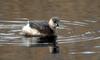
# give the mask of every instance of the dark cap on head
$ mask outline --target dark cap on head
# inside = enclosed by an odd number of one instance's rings
[[[50,19],[52,19],[54,23],[58,23],[60,20],[60,18],[58,17],[53,17]]]

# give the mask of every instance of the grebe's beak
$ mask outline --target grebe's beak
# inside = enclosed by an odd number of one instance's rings
[[[61,19],[60,21],[57,25],[56,23],[57,29],[64,29],[65,28],[64,23]]]

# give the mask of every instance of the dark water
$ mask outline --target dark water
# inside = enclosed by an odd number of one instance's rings
[[[63,25],[64,27],[57,30],[58,37],[57,41],[59,45],[60,49],[60,53],[58,54],[51,54],[48,47],[34,47],[28,48],[29,44],[31,43],[35,45],[36,44],[35,42],[36,38],[32,37],[34,38],[26,38],[22,36],[22,34],[21,30],[23,26],[24,26],[27,21],[23,20],[20,19],[24,19],[26,18],[21,18],[15,21],[11,21],[3,20],[0,21],[0,47],[1,45],[0,49],[8,49],[8,53],[4,52],[4,53],[0,58],[3,59],[4,59],[3,56],[7,57],[7,58],[12,59],[13,56],[15,60],[17,57],[21,57],[19,59],[25,60],[23,58],[25,57],[26,59],[30,58],[30,60],[33,59],[39,59],[38,57],[39,55],[41,59],[39,60],[57,60],[55,59],[60,60],[67,60],[65,59],[72,60],[90,60],[88,59],[95,60],[99,60],[100,54],[100,27],[99,25],[100,21],[98,20],[87,20],[77,21],[73,20],[75,21],[62,20],[64,25]],[[20,56],[21,55],[24,57],[18,56],[18,54],[15,54],[19,51],[21,52]],[[9,50],[13,49],[17,52],[11,51]],[[40,21],[38,20],[33,20],[33,22],[36,21]],[[34,42],[29,42],[29,40],[31,40]],[[8,54],[8,58],[6,55],[6,54]],[[14,56],[11,55],[16,55],[16,57]],[[23,53],[23,49],[25,50]],[[1,52],[3,52],[2,50]],[[34,57],[35,56],[37,57]]]

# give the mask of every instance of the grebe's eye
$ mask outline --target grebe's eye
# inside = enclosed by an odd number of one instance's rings
[[[57,21],[54,21],[54,23],[57,23]]]
[[[56,18],[54,21],[54,23],[58,23],[59,22]]]

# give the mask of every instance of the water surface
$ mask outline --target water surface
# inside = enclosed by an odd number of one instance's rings
[[[50,54],[49,49],[48,47],[33,47],[29,48],[24,46],[27,46],[28,43],[29,45],[28,41],[24,41],[26,40],[30,40],[32,39],[33,41],[34,42],[31,43],[36,44],[34,41],[35,40],[37,39],[34,38],[26,38],[22,36],[22,31],[21,33],[22,26],[24,26],[25,25],[27,21],[26,20],[22,20],[18,19],[19,20],[10,20],[12,21],[4,20],[0,20],[0,47],[1,45],[0,49],[8,49],[8,51],[10,52],[6,53],[4,52],[3,56],[7,57],[6,54],[8,54],[10,56],[10,60],[12,57],[16,57],[15,58],[18,57],[23,60],[24,58],[25,57],[27,60],[27,58],[34,59],[40,59],[35,56],[40,56],[41,60],[56,60],[54,59],[61,60],[67,60],[65,59],[72,60],[90,60],[88,59],[95,60],[99,60],[100,54],[100,28],[99,24],[100,26],[100,21],[98,20],[78,20],[80,21],[74,20],[75,21],[71,20],[62,20],[64,25],[64,28],[61,28],[57,30],[58,37],[57,41],[59,45],[60,49],[60,53],[58,54]],[[19,57],[18,54],[13,51],[10,50],[13,49],[17,52],[20,51],[21,51],[20,55]],[[35,21],[41,21],[39,20],[30,20],[34,22]],[[0,56],[2,59],[3,57],[0,54]],[[14,56],[11,55],[16,55],[16,56],[17,57]],[[23,57],[20,56],[23,56],[24,54],[25,56]],[[23,51],[24,50],[26,51]]]

